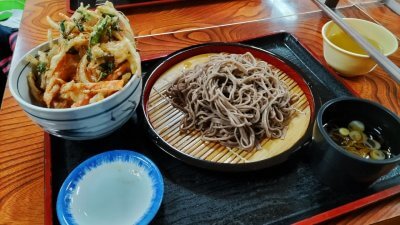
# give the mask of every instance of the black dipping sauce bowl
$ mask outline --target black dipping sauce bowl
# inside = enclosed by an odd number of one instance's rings
[[[391,171],[400,161],[400,120],[398,116],[382,106],[374,102],[358,98],[348,97],[344,97],[331,100],[325,103],[319,110],[314,124],[312,140],[309,151],[311,163],[314,172],[321,182],[329,186],[334,189],[342,191],[353,191],[366,188],[376,181],[377,179]],[[326,128],[326,124],[338,122],[338,126],[343,126],[354,120],[359,120],[365,124],[365,133],[380,133],[383,138],[386,145],[391,147],[392,158],[382,160],[366,159],[347,151],[334,142],[330,137]]]

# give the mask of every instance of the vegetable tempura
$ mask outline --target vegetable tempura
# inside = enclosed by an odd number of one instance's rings
[[[65,108],[82,106],[99,101],[122,89],[132,76],[139,73],[138,68],[140,58],[135,45],[134,35],[127,18],[120,12],[116,11],[112,3],[108,2],[97,7],[95,11],[89,11],[88,7],[80,6],[71,17],[61,14],[63,20],[57,23],[47,16],[47,20],[52,28],[59,31],[60,39],[53,41],[51,29],[48,33],[49,45],[50,49],[46,52],[39,51],[37,58],[31,56],[26,59],[33,65],[32,71],[28,76],[28,81],[32,97],[39,103],[50,108]]]

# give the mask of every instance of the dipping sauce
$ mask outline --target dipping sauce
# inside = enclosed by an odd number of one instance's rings
[[[332,35],[327,38],[335,45],[343,49],[354,53],[367,55],[367,53],[358,43],[353,40],[350,36],[343,32],[339,32]],[[366,40],[379,51],[382,52],[383,50],[382,48],[377,41],[368,38],[364,36],[362,37]]]
[[[375,129],[367,129],[362,121],[354,120],[348,123],[340,123],[332,121],[324,125],[333,141],[347,151],[354,154],[364,158],[375,160],[382,160],[392,158],[391,148],[385,144],[384,139],[380,133]]]

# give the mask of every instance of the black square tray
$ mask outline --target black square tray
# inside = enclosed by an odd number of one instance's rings
[[[383,190],[396,185],[400,183],[400,170],[399,166],[389,174],[382,178],[369,188],[356,193],[349,193],[337,192],[321,184],[314,176],[308,164],[306,154],[307,146],[297,152],[287,161],[277,166],[253,172],[227,173],[211,171],[190,166],[166,154],[155,145],[146,134],[140,109],[137,114],[126,124],[120,129],[109,136],[98,140],[86,141],[70,141],[51,136],[47,140],[45,151],[47,160],[45,168],[47,193],[46,194],[46,224],[58,224],[55,207],[58,191],[67,175],[80,163],[91,156],[108,150],[121,149],[129,149],[143,154],[153,160],[160,170],[164,178],[165,190],[163,201],[161,207],[151,224],[286,224],[300,220]],[[305,49],[297,39],[288,33],[278,33],[271,35],[246,41],[244,43],[265,49],[274,53],[297,69],[307,82],[318,94],[315,99],[316,105],[320,105],[328,100],[336,97],[353,95],[350,91],[340,82]],[[145,80],[149,72],[160,58],[142,63]]]

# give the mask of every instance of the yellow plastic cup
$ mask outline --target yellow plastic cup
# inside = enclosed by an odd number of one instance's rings
[[[334,35],[344,31],[332,21],[328,21],[322,28],[324,58],[329,65],[343,76],[350,77],[369,73],[377,66],[376,62],[366,54],[355,53],[337,46],[329,39]],[[379,44],[380,50],[384,56],[388,56],[394,53],[398,47],[398,42],[396,38],[389,30],[382,26],[372,22],[355,18],[344,18],[346,23],[357,31],[362,36]]]

